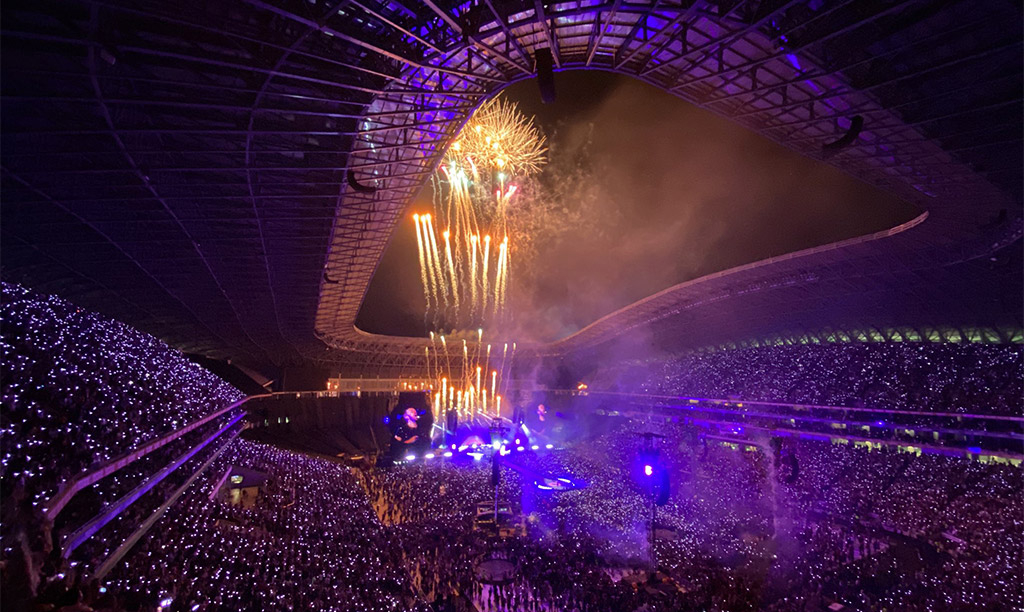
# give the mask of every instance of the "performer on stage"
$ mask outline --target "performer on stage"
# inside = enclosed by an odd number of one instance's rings
[[[429,398],[425,392],[402,392],[384,420],[389,427],[390,438],[387,451],[382,457],[382,465],[388,465],[397,461],[410,461],[412,457],[419,459],[428,453],[431,445],[434,422],[434,417],[430,410]]]
[[[547,430],[548,422],[548,418],[547,409],[544,404],[538,404],[535,417],[531,419],[530,427],[535,431],[543,433]]]
[[[402,444],[411,445],[417,442],[422,434],[418,428],[418,422],[419,416],[415,408],[409,407],[404,412],[400,422],[394,431],[394,440]]]

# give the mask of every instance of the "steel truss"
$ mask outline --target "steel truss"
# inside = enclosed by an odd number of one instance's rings
[[[3,249],[5,277],[61,294],[151,331],[185,350],[258,364],[321,363],[385,375],[421,369],[424,339],[367,335],[353,325],[363,297],[396,223],[472,110],[506,85],[533,76],[536,50],[550,47],[558,70],[599,69],[636,77],[919,205],[928,215],[891,232],[746,266],[680,285],[604,318],[572,337],[530,351],[554,357],[592,348],[619,335],[700,309],[700,304],[757,294],[770,327],[772,311],[793,307],[787,287],[806,286],[800,299],[824,301],[988,254],[1020,236],[1021,12],[1017,5],[907,0],[872,3],[804,0],[541,2],[369,0],[248,0],[244,3],[11,0],[3,5]],[[864,129],[850,145],[828,156],[822,146],[841,137],[856,114],[864,118]]]

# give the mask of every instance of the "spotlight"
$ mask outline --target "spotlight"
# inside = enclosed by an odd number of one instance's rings
[[[648,464],[644,466],[644,474],[647,476],[652,476],[653,474],[653,467],[649,464]]]
[[[405,460],[408,461],[412,461],[416,459],[416,455],[414,454],[408,454],[410,455],[406,455]]]

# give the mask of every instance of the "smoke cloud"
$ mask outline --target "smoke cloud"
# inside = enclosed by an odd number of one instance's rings
[[[511,252],[510,297],[512,324],[504,335],[523,341],[550,341],[569,335],[601,317],[670,286],[731,267],[892,227],[915,216],[914,207],[821,163],[803,157],[725,120],[638,81],[597,72],[559,73],[559,101],[552,107],[541,106],[535,82],[529,81],[512,86],[503,93],[536,119],[549,139],[549,164],[525,198],[515,225],[525,230]],[[396,238],[390,250],[402,249],[404,273],[390,268],[388,254],[377,273],[400,277],[401,291],[418,294],[418,298],[383,298],[372,291],[362,309],[375,308],[374,332],[401,333],[386,329],[390,318],[404,329],[423,312],[384,315],[383,301],[402,310],[423,302],[417,276],[414,233],[404,232],[413,238],[411,246],[399,246]]]

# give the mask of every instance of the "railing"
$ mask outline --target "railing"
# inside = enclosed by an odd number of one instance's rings
[[[145,521],[141,524],[139,528],[127,539],[102,563],[97,568],[92,577],[101,580],[149,530],[193,483],[223,452],[230,444],[233,439],[239,435],[241,430],[232,434],[231,438],[224,444],[183,484]]]
[[[690,396],[585,390],[571,389],[548,389],[554,393],[564,395],[568,394],[586,396],[617,396],[626,398],[663,400],[677,402],[699,402],[724,405],[736,405],[767,406],[797,409],[824,410],[847,412],[862,412],[901,415],[991,420],[1007,421],[1024,423],[1024,416],[990,415],[975,413],[959,413],[924,411],[917,411],[864,407],[850,407],[808,404],[796,402],[789,402],[734,399],[706,398]]]
[[[258,395],[244,398],[224,408],[199,419],[188,425],[165,435],[128,452],[123,455],[108,462],[102,466],[82,473],[69,482],[65,483],[55,496],[51,498],[43,509],[47,520],[53,521],[74,495],[80,491],[135,461],[160,448],[208,422],[240,406],[251,399],[263,397],[268,395]]]
[[[766,432],[772,435],[795,435],[825,439],[869,442],[899,447],[913,446],[929,452],[963,455],[987,455],[1015,460],[1024,459],[1020,451],[1024,446],[1024,417],[1019,416],[898,410],[881,408],[832,406],[783,402],[750,401],[737,398],[723,399],[657,394],[571,390],[548,390],[555,395],[568,395],[595,399],[608,398],[621,401],[622,405],[606,409],[627,415],[683,417],[694,422],[726,427],[732,431],[741,428]],[[881,420],[851,421],[849,417],[856,415],[865,418],[869,414],[885,418]],[[909,417],[917,420],[911,423],[903,422]]]
[[[63,556],[67,559],[74,550],[112,520],[143,495],[152,489],[187,461],[237,423],[243,418],[244,414],[240,414],[232,419],[226,424],[202,442],[183,454],[176,460],[159,471],[141,483],[123,497],[108,506],[99,514],[76,531],[70,535],[64,547]]]

